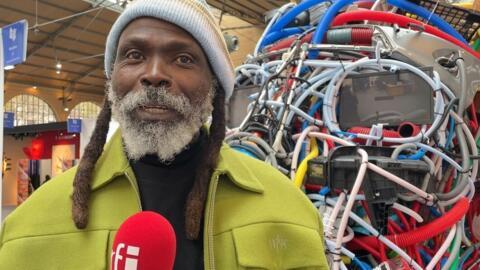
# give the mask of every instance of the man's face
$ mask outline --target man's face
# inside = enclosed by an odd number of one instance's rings
[[[146,17],[135,20],[128,25],[120,36],[114,67],[109,85],[109,99],[112,103],[112,112],[114,117],[120,124],[127,152],[130,158],[137,159],[146,154],[156,153],[162,161],[171,159],[189,143],[198,131],[201,125],[212,112],[212,99],[214,95],[214,84],[208,61],[201,47],[191,35],[179,27],[161,20]]]

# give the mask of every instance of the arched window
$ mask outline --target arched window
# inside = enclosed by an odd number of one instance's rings
[[[43,124],[58,121],[52,109],[46,102],[39,98],[35,96],[27,94],[22,94],[14,97],[6,103],[5,108],[5,112],[14,112],[14,126],[18,126],[39,124]]]
[[[97,117],[99,113],[101,108],[99,106],[92,102],[82,102],[78,104],[71,110],[71,111],[68,117],[69,118],[78,119],[91,118],[95,118]]]

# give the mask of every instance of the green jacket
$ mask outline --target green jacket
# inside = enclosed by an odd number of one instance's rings
[[[237,152],[224,145],[221,150],[218,167],[213,174],[209,190],[205,215],[204,232],[204,253],[205,269],[328,269],[323,247],[323,235],[321,222],[316,210],[305,195],[280,173],[262,162],[255,160]],[[72,182],[77,168],[70,170],[48,182],[37,191],[24,203],[8,216],[2,227],[0,250],[0,269],[17,270],[90,270],[110,269],[110,253],[117,228],[129,216],[141,210],[141,206],[135,176],[123,151],[121,135],[118,131],[108,144],[97,163],[93,178],[89,212],[90,216],[88,227],[84,230],[77,230],[71,218],[71,204]]]

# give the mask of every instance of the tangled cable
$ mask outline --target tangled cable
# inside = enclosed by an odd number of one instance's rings
[[[478,170],[478,124],[473,100],[476,90],[472,84],[479,76],[480,56],[454,28],[434,14],[405,0],[393,0],[370,2],[305,0],[297,5],[290,3],[280,8],[268,24],[253,53],[244,64],[236,68],[236,87],[257,86],[258,92],[250,97],[247,115],[239,126],[228,131],[226,141],[232,148],[268,163],[289,177],[296,186],[304,191],[321,213],[329,261],[331,269],[371,269],[385,265],[395,269],[479,269],[480,207],[473,207],[479,202],[477,174]],[[323,17],[306,25],[290,27],[293,20],[301,13],[319,7],[323,8]],[[433,26],[393,12],[399,9],[426,19]]]

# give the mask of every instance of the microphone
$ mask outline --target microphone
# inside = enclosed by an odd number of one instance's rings
[[[146,211],[135,214],[122,223],[115,237],[112,249],[111,260],[111,270],[172,270],[174,265],[176,250],[176,240],[175,233],[172,226],[164,217],[157,213],[149,211]]]

